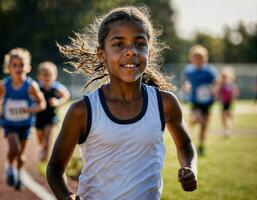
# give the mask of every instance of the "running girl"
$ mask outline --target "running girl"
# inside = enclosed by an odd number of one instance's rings
[[[75,58],[72,62],[77,70],[84,70],[87,76],[93,77],[87,84],[107,76],[106,82],[102,86],[71,105],[66,115],[59,135],[57,139],[48,165],[47,174],[49,185],[58,199],[95,199],[108,200],[112,199],[141,200],[159,200],[162,189],[161,171],[165,155],[165,148],[163,140],[163,133],[165,125],[176,143],[178,157],[181,167],[178,172],[179,180],[185,191],[192,191],[196,189],[197,163],[196,153],[183,120],[180,104],[174,94],[140,83],[144,73],[161,88],[173,88],[157,70],[157,62],[160,58],[161,49],[157,39],[157,33],[151,24],[146,8],[126,7],[114,9],[101,19],[97,19],[95,24],[91,25],[85,35],[77,35],[70,46],[60,46],[61,52],[69,58]],[[81,154],[84,164],[79,180],[79,187],[76,195],[69,190],[65,182],[63,175],[76,144],[79,144]]]
[[[11,75],[4,79],[0,85],[0,98],[3,98],[3,125],[4,133],[8,143],[9,148],[8,149],[7,158],[8,164],[6,172],[7,178],[7,184],[14,187],[18,190],[21,188],[20,171],[25,161],[24,152],[29,135],[31,126],[33,125],[33,113],[39,112],[45,108],[45,101],[43,95],[40,91],[37,83],[26,75],[31,69],[31,56],[28,50],[20,48],[15,48],[5,55],[4,64],[4,72]],[[16,167],[14,164],[16,160]]]

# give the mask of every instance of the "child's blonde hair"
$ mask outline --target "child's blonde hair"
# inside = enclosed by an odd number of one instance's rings
[[[162,63],[162,52],[166,46],[165,44],[159,42],[158,38],[162,31],[158,31],[152,26],[149,13],[147,7],[138,7],[128,6],[114,9],[107,14],[103,17],[96,18],[93,23],[88,26],[83,34],[76,33],[75,38],[71,38],[71,45],[61,45],[57,44],[61,53],[69,59],[72,60],[67,63],[75,67],[75,72],[83,71],[86,76],[90,78],[87,82],[85,88],[94,81],[103,79],[104,77],[108,77],[108,73],[106,65],[100,61],[97,55],[97,51],[104,48],[105,39],[110,29],[110,25],[115,22],[124,20],[133,21],[139,22],[145,28],[146,32],[149,42],[150,56],[149,60],[148,65],[144,73],[143,80],[146,84],[150,81],[155,83],[159,87],[163,89],[174,89],[174,87],[170,82],[168,77],[159,72],[159,67]]]
[[[193,46],[189,49],[189,60],[191,61],[194,55],[198,54],[202,55],[204,62],[207,63],[208,61],[209,56],[208,54],[208,50],[203,46],[198,44]]]
[[[235,69],[231,66],[224,66],[221,70],[221,75],[225,76],[226,77],[228,81],[233,82],[234,82],[236,78]]]
[[[58,78],[57,77],[58,71],[57,72],[57,67],[53,62],[49,61],[45,61],[45,62],[40,63],[38,67],[38,74],[42,73],[43,71],[47,71],[48,73],[53,75],[54,79]]]
[[[25,72],[28,73],[30,72],[31,68],[31,55],[29,51],[27,49],[21,48],[18,47],[18,48],[11,49],[4,57],[3,72],[6,74],[10,73],[9,72],[9,67],[11,60],[13,57],[17,57],[21,59],[24,65]]]

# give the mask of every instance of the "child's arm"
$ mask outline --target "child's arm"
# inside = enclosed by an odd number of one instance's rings
[[[56,98],[54,97],[49,99],[49,104],[54,107],[57,107],[62,105],[67,102],[70,98],[70,94],[66,87],[62,85],[60,85],[60,86],[57,90],[57,94],[58,98]]]
[[[197,154],[194,146],[189,135],[187,128],[183,120],[182,112],[180,104],[177,99],[173,94],[165,92],[161,92],[162,98],[165,121],[167,127],[174,140],[177,150],[178,159],[181,167],[178,173],[178,177],[183,189],[186,191],[194,191],[197,187]]]
[[[240,93],[240,91],[237,85],[235,84],[233,84],[233,97],[234,99],[238,97]]]
[[[37,104],[32,107],[30,107],[26,109],[26,112],[32,113],[36,113],[41,111],[45,109],[46,107],[46,103],[44,97],[37,84],[35,81],[33,81],[30,87],[28,93],[29,91],[29,95],[33,96],[36,103]]]
[[[215,99],[218,100],[219,99],[221,94],[220,95],[222,84],[221,80],[217,81],[214,83],[213,91]]]
[[[3,98],[5,94],[5,88],[3,84],[3,81],[1,81],[0,84],[0,116],[1,116],[3,112],[2,108],[3,110],[2,106],[3,100]]]
[[[86,120],[87,122],[87,108],[84,100],[80,100],[80,101],[73,103],[68,110],[64,120],[59,134],[57,138],[53,149],[52,154],[47,167],[47,179],[50,186],[57,199],[72,199],[72,196],[74,196],[67,186],[64,180],[64,173],[67,165],[78,142],[80,135],[84,133],[87,127]]]
[[[0,99],[2,99],[5,94],[5,88],[3,82],[4,81],[0,81]]]

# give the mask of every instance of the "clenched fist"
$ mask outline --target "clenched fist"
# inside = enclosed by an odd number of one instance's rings
[[[181,184],[181,185],[185,192],[186,191],[194,191],[197,187],[197,179],[196,174],[191,168],[187,167],[183,167],[179,169],[178,174],[178,179]]]

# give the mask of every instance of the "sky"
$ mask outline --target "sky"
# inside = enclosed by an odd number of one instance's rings
[[[171,0],[171,4],[173,5],[173,10],[174,8],[176,13],[175,20],[175,25],[177,29],[178,34],[183,38],[187,39],[191,39],[197,31],[205,32],[214,36],[223,36],[223,29],[226,24],[232,28],[236,26],[239,20],[243,20],[250,28],[254,22],[257,23],[257,0]]]

